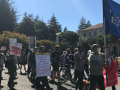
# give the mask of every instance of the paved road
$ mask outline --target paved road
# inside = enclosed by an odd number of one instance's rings
[[[36,90],[30,86],[32,86],[32,85],[29,81],[26,75],[20,75],[19,73],[21,72],[18,70],[17,71],[18,73],[17,77],[19,78],[14,81],[15,85],[14,89],[11,90]],[[52,89],[53,90],[75,90],[75,85],[71,84],[71,82],[69,81],[65,83],[64,83],[60,86],[55,85],[57,84],[50,84],[50,86]],[[9,76],[8,75],[7,73],[6,75],[7,69],[3,68],[6,70],[3,70],[2,74],[3,78],[2,82],[2,86],[5,86],[0,90],[10,90],[7,85]],[[120,83],[117,85],[116,86],[117,90],[119,90],[120,88]],[[106,90],[112,90],[110,86],[109,88],[106,88]],[[120,73],[119,75],[119,82],[120,80]],[[21,71],[23,72],[25,71],[23,70]],[[50,77],[48,77],[49,79],[50,81]],[[56,81],[57,83],[57,80]]]

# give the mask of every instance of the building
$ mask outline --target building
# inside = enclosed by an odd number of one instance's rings
[[[80,36],[83,37],[94,39],[97,38],[97,37],[100,33],[104,31],[103,24],[104,23],[100,23],[100,24],[95,25],[85,29],[81,30],[79,30]]]
[[[78,31],[81,37],[84,37],[93,39],[97,38],[97,37],[100,33],[104,31],[103,23],[100,23],[98,24],[85,29],[81,30]],[[112,45],[111,43],[110,49],[110,53],[111,55],[115,55],[120,56],[120,47],[116,45],[118,44],[114,43]]]

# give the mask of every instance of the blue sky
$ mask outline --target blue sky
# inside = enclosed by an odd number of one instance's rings
[[[46,24],[47,22],[51,17],[54,12],[54,14],[60,24],[62,24],[62,28],[63,30],[65,26],[66,26],[68,30],[76,32],[78,30],[78,26],[81,18],[82,16],[86,18],[85,19],[90,21],[92,25],[97,25],[95,24],[102,23],[103,21],[103,17],[102,4],[102,0],[13,0],[15,1],[15,5],[13,5],[17,8],[18,14],[18,15],[22,15],[19,18],[18,22],[20,22],[22,20],[24,12],[27,12],[29,14],[33,14],[34,16],[39,15],[39,16],[41,20],[43,15],[43,20]],[[116,2],[120,4],[120,0],[113,0]]]

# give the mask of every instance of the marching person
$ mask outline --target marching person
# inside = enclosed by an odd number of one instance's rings
[[[50,90],[50,87],[48,81],[47,76],[42,76],[44,77],[37,77],[36,80],[36,89],[40,90],[38,89],[40,88],[44,88],[45,86],[47,90]],[[45,54],[42,52],[46,49],[45,48],[44,46],[40,46],[39,51],[40,54]],[[41,80],[42,84],[41,86],[40,82]]]
[[[2,76],[3,64],[2,55],[0,53],[0,90],[2,88],[1,84]]]
[[[20,63],[21,65],[20,70],[20,74],[22,74],[21,68],[22,70],[22,64],[24,67],[25,73],[26,75],[26,66],[25,68],[26,63],[25,58],[25,54],[21,53],[20,58]]]
[[[101,50],[100,46],[98,44],[94,44],[92,45],[92,49],[93,53],[92,51],[88,58],[89,62],[90,66],[89,64],[90,68],[90,85],[89,90],[95,90],[95,87],[96,83],[97,83],[100,89],[101,90],[105,90],[104,82],[103,71],[103,67],[107,67],[109,65],[105,64],[103,66],[103,56],[104,56],[106,55],[100,52]]]
[[[61,83],[60,80],[60,76],[59,65],[59,61],[63,62],[62,61],[62,60],[60,56],[61,56],[59,51],[60,47],[61,46],[57,45],[55,47],[55,51],[52,52],[50,56],[51,60],[52,60],[52,64],[54,73],[53,74],[52,83],[55,83],[54,79],[55,79],[56,74],[57,72],[58,85],[62,84]]]
[[[83,81],[84,69],[84,63],[85,57],[83,49],[83,46],[79,45],[78,47],[78,51],[76,52],[74,57],[75,61],[75,74],[76,78],[78,78],[76,85],[76,86],[75,90],[77,90],[79,87],[79,90],[82,90]]]

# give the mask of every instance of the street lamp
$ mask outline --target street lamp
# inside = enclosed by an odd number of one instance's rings
[[[60,32],[58,33],[56,33],[56,43],[59,44],[59,35],[62,33]]]

